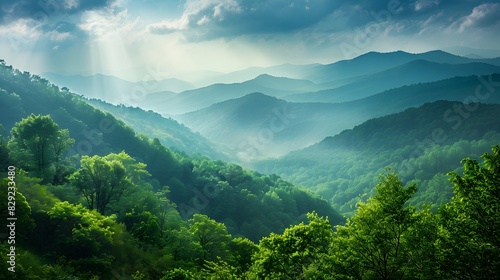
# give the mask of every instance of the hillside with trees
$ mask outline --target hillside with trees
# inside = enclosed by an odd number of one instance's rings
[[[2,62],[0,66],[0,197],[1,220],[8,222],[1,232],[0,279],[364,279],[494,279],[500,272],[499,213],[500,159],[499,105],[440,101],[369,121],[282,159],[257,163],[260,169],[269,169],[262,173],[209,157],[165,147],[159,140],[137,132],[112,114],[98,109],[88,100],[65,89],[61,89],[39,76],[20,71]],[[310,189],[299,187],[285,180],[290,179]],[[259,93],[249,97],[268,98]],[[15,216],[15,234],[11,221]],[[341,216],[334,207],[349,218]]]
[[[411,108],[399,113],[369,120],[360,125],[301,150],[289,154],[279,159],[265,160],[255,164],[254,168],[265,173],[276,173],[296,184],[310,188],[333,204],[335,208],[345,215],[352,215],[357,202],[374,193],[372,186],[377,182],[379,174],[389,167],[395,170],[404,182],[416,182],[421,187],[412,199],[415,204],[421,206],[426,203],[434,203],[436,207],[445,203],[451,198],[452,189],[445,174],[452,170],[458,171],[461,159],[467,157],[477,159],[492,146],[500,142],[500,104],[468,104],[446,101],[431,102],[417,108]]]
[[[220,222],[224,221],[232,234],[241,235],[255,240],[274,231],[279,231],[292,224],[305,220],[306,213],[314,210],[331,217],[334,223],[342,221],[342,217],[335,212],[328,203],[305,190],[298,188],[276,176],[269,176],[245,169],[237,165],[213,160],[208,157],[173,151],[163,146],[157,138],[151,139],[143,134],[139,134],[110,114],[99,110],[88,104],[86,100],[64,89],[60,89],[44,79],[2,64],[0,76],[1,120],[5,131],[2,141],[2,154],[10,155],[2,160],[2,170],[13,164],[27,172],[26,176],[40,178],[40,183],[49,186],[59,199],[76,203],[81,202],[90,209],[96,209],[100,214],[111,215],[125,206],[114,205],[128,201],[127,207],[143,198],[146,190],[152,198],[157,193],[162,193],[162,199],[168,199],[175,203],[181,216],[186,219],[197,213],[208,215]],[[106,192],[115,184],[121,185],[122,189],[111,191],[116,193],[99,193],[96,188]],[[113,174],[104,184],[104,175],[94,173],[100,170]],[[129,176],[136,171],[143,175],[133,180]],[[141,186],[140,192],[131,187],[124,190],[125,185]],[[98,194],[107,205],[97,204]],[[91,186],[94,194],[90,194],[84,189]],[[128,166],[142,166],[135,171]]]

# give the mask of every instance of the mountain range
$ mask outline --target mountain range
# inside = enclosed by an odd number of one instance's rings
[[[286,64],[269,67],[254,67],[225,74],[215,73],[208,75],[207,86],[198,87],[196,84],[173,78],[143,81],[133,83],[109,75],[79,76],[65,76],[49,73],[42,74],[56,85],[69,87],[73,91],[91,98],[97,98],[113,104],[123,104],[142,107],[147,110],[151,109],[166,116],[185,113],[207,107],[221,101],[237,98],[249,93],[258,92],[296,102],[341,102],[366,97],[390,88],[460,76],[492,74],[499,71],[500,58],[474,59],[455,55],[441,51],[433,51],[416,54],[400,51],[388,53],[370,52],[350,60],[344,60],[329,64],[320,64],[298,65]]]
[[[500,96],[493,94],[480,100],[474,95],[477,87],[482,82],[490,79],[494,83],[500,82],[500,73],[489,76],[479,76],[457,77],[439,81],[400,87],[382,92],[362,99],[341,103],[300,103],[290,102],[260,93],[254,93],[238,98],[218,103],[207,108],[173,117],[182,123],[205,136],[213,142],[220,143],[239,151],[239,160],[246,161],[266,157],[281,156],[291,151],[302,148],[320,141],[326,137],[335,135],[346,129],[351,128],[373,118],[399,112],[411,107],[416,107],[426,103],[440,100],[461,101],[479,101],[487,103],[500,103]]]
[[[49,84],[68,85],[63,91],[76,92],[85,96],[82,100],[97,109],[108,112],[144,136],[155,137],[158,141],[174,151],[191,156],[204,155],[217,160],[232,161],[265,173],[275,173],[295,183],[312,189],[345,214],[349,214],[363,193],[370,193],[379,175],[387,165],[396,169],[406,181],[419,180],[423,189],[416,200],[421,203],[427,199],[439,204],[449,198],[450,190],[443,172],[457,167],[459,158],[471,154],[477,156],[499,140],[496,114],[500,100],[497,89],[500,84],[500,58],[479,58],[463,57],[440,51],[417,54],[398,51],[390,53],[370,52],[353,59],[327,64],[294,65],[286,64],[269,67],[255,67],[230,73],[212,73],[202,82],[195,83],[172,79],[152,82],[146,90],[144,83],[135,83],[104,75],[88,76],[51,76]],[[36,100],[19,102],[16,95],[8,94],[3,96],[10,117],[5,117],[4,126],[9,128],[24,112],[18,107],[27,102],[35,106]],[[66,108],[49,111],[64,125],[76,125],[79,121],[71,121]],[[432,136],[446,126],[447,141],[435,143]],[[397,169],[406,164],[417,167],[415,172]],[[184,193],[174,193],[179,200],[185,199]],[[412,151],[421,151],[416,157],[409,157]],[[139,95],[121,94],[141,90]],[[178,167],[176,173],[186,167]],[[125,106],[132,102],[134,107]],[[433,173],[426,167],[434,168]]]

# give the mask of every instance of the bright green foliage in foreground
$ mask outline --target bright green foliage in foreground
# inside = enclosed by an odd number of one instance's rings
[[[484,164],[480,165],[476,160],[464,159],[464,172],[463,177],[455,173],[451,173],[455,196],[452,201],[442,208],[439,215],[441,223],[440,232],[440,244],[443,254],[442,259],[445,272],[449,275],[457,277],[465,277],[474,278],[480,275],[486,279],[494,279],[500,274],[500,146],[495,146],[492,154],[483,155]]]
[[[475,279],[494,279],[500,272],[500,190],[500,146],[494,146],[493,153],[483,155],[484,164],[465,158],[463,174],[450,173],[454,189],[454,198],[433,214],[427,206],[420,210],[407,204],[417,189],[416,185],[404,186],[396,174],[391,172],[380,177],[380,181],[375,187],[375,195],[359,205],[353,216],[343,225],[332,227],[328,220],[313,212],[307,215],[307,221],[287,228],[281,233],[273,233],[261,239],[258,245],[245,238],[231,236],[224,224],[197,213],[188,222],[169,214],[169,222],[160,229],[158,208],[151,207],[130,221],[125,218],[127,226],[117,221],[116,215],[105,216],[80,204],[58,201],[37,179],[31,179],[21,172],[20,181],[40,189],[37,193],[20,186],[18,194],[19,230],[27,235],[18,239],[16,275],[8,279],[53,279],[57,277],[76,279],[106,279],[124,277],[128,279]],[[2,243],[2,269],[6,271],[6,255],[9,249],[6,243]],[[32,201],[36,207],[34,212],[29,206]],[[26,190],[27,200],[20,194]]]

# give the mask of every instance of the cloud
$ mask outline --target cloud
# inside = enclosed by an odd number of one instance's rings
[[[232,0],[188,0],[185,4],[183,13],[178,19],[166,20],[146,26],[148,31],[155,34],[166,34],[174,32],[181,32],[190,40],[199,40],[230,37],[248,34],[264,34],[289,32],[307,27],[317,23],[329,14],[334,11],[338,1],[326,0],[298,0],[291,2],[287,0],[264,1]]]
[[[107,8],[102,10],[90,11],[85,12],[82,16],[82,22],[77,25],[80,29],[87,33],[91,38],[98,40],[104,39],[104,38],[114,34],[125,33],[132,31],[137,23],[138,19],[134,21],[130,21],[127,14],[127,10],[117,11],[111,8]]]
[[[500,5],[497,3],[485,3],[473,8],[472,12],[467,16],[461,19],[461,22],[459,27],[459,31],[462,32],[468,28],[481,27],[488,27],[495,24],[500,21]]]
[[[159,23],[152,24],[147,27],[150,32],[156,34],[166,34],[178,31],[182,31],[191,29],[195,29],[204,25],[208,25],[212,21],[223,21],[225,16],[230,13],[237,13],[241,12],[241,8],[236,0],[188,0],[185,5],[185,10],[180,18],[173,20],[165,20]]]
[[[435,8],[433,7],[439,6],[440,2],[441,1],[435,0],[417,0],[414,4],[414,10],[418,12],[421,11],[428,9]]]
[[[29,18],[37,20],[55,17],[63,15],[72,15],[81,13],[86,11],[103,8],[113,3],[113,0],[62,0],[58,1],[52,0],[2,0],[0,7],[0,20],[6,23],[19,19],[25,19]]]
[[[43,32],[41,26],[31,19],[19,19],[7,25],[0,26],[0,35],[4,38],[8,38],[12,40],[15,39],[19,40],[20,38],[24,38],[27,40],[36,40],[42,36]]]

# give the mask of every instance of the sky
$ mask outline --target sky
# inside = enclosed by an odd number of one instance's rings
[[[0,58],[17,68],[35,73],[52,72],[63,74],[111,74],[125,79],[137,81],[149,76],[175,77],[181,73],[204,70],[226,73],[255,66],[263,67],[287,63],[297,64],[326,63],[352,58],[370,51],[388,52],[397,50],[420,52],[456,46],[500,50],[500,1],[446,0],[375,1],[371,0],[126,0],[3,0],[0,4]]]

